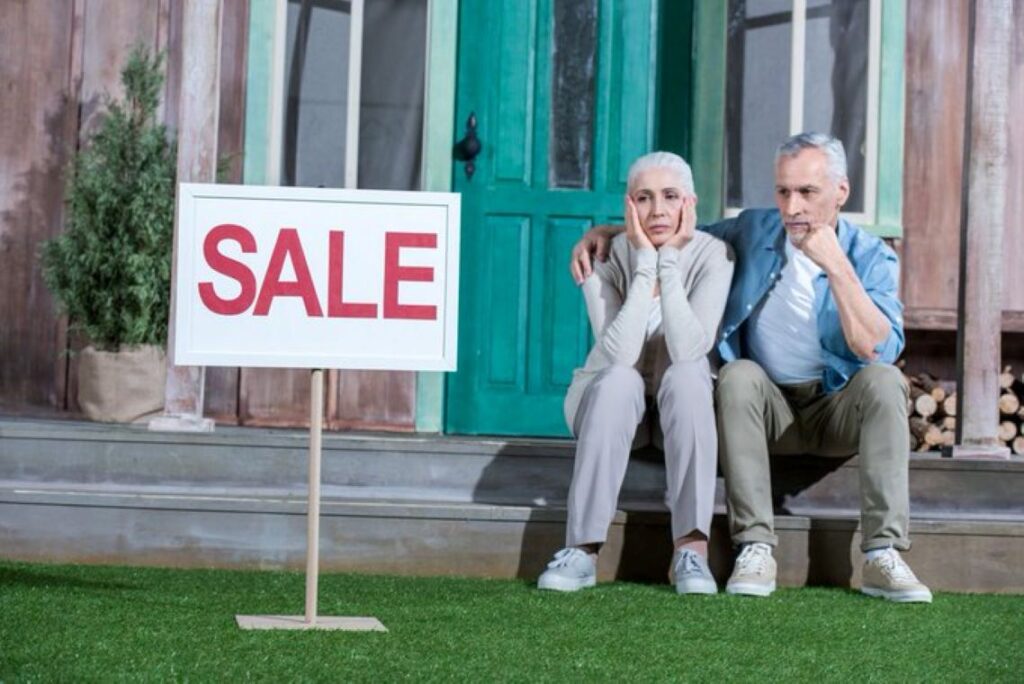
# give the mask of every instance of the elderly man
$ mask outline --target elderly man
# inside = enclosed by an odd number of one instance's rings
[[[825,134],[805,133],[790,137],[777,150],[775,170],[775,210],[746,210],[737,217],[701,228],[731,244],[737,261],[717,348],[725,365],[720,369],[715,394],[722,470],[725,476],[730,534],[739,551],[726,592],[754,596],[769,596],[776,587],[775,536],[768,455],[814,454],[839,457],[860,455],[861,547],[865,554],[862,593],[901,602],[931,602],[931,592],[916,578],[899,553],[909,548],[908,441],[905,386],[900,372],[891,365],[903,349],[902,306],[898,298],[898,259],[885,243],[838,216],[850,192],[842,142]],[[578,283],[590,270],[590,251],[602,258],[611,228],[593,230],[573,250],[572,271]]]

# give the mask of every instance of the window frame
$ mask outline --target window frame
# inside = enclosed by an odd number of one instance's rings
[[[880,237],[902,237],[902,208],[904,91],[905,0],[871,0],[871,33],[869,52],[869,64],[867,146],[865,158],[865,206],[863,212],[846,213],[842,215]],[[700,221],[709,222],[736,215],[738,210],[725,207],[725,97],[727,70],[726,53],[728,2],[700,2],[694,7],[694,95],[690,146],[700,202],[698,206]],[[794,36],[791,69],[792,84],[801,86],[797,98],[795,86],[791,93],[791,130],[802,125],[804,44],[801,33]],[[793,0],[794,12],[806,13],[806,0]],[[799,105],[798,116],[792,114]],[[798,28],[794,22],[794,35]]]

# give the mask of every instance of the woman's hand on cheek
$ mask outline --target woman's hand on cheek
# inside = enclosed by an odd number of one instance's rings
[[[694,197],[686,197],[683,201],[680,213],[679,223],[675,233],[663,244],[680,249],[681,249],[692,240],[695,234],[696,222],[696,214],[695,210],[696,202]]]
[[[626,230],[628,239],[632,246],[637,249],[654,249],[653,245],[643,228],[641,224],[634,200],[627,194],[625,197],[625,204],[624,211],[626,223]]]

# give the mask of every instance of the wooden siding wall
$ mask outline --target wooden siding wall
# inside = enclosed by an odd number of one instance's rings
[[[58,316],[53,299],[41,278],[36,255],[41,242],[62,230],[64,174],[70,155],[98,125],[105,95],[120,96],[120,68],[136,42],[167,53],[165,95],[160,115],[172,131],[176,128],[181,56],[181,0],[132,1],[118,0],[2,0],[0,7],[0,109],[0,277],[0,410],[10,413],[38,413],[53,410],[76,410],[77,366],[73,352],[83,346],[80,340],[68,338],[66,322]],[[305,425],[308,421],[309,373],[304,371],[225,368],[208,368],[204,411],[219,422],[275,426]],[[415,423],[415,373],[330,372],[326,398],[328,427],[412,430]],[[250,0],[223,0],[218,151],[221,182],[242,182]]]
[[[907,23],[904,215],[902,291],[908,328],[950,330],[955,328],[959,275],[961,192],[966,95],[969,3],[958,0],[907,0]],[[1006,217],[1004,284],[1004,331],[1024,332],[1024,272],[1019,263],[1024,250],[1024,196],[1024,129],[1011,125]],[[1009,83],[1010,111],[1022,111],[1024,97],[1024,3],[1015,3],[1013,20],[1016,27],[1012,75]]]
[[[59,404],[63,399],[66,373],[59,352],[66,342],[66,325],[58,319],[51,296],[42,281],[36,256],[40,241],[59,233],[62,221],[63,170],[73,145],[78,119],[76,90],[79,65],[72,62],[73,43],[82,23],[78,6],[66,0],[22,0],[0,2],[0,119],[0,407],[8,411]]]
[[[76,368],[73,355],[65,352],[80,347],[78,340],[68,342],[67,323],[57,315],[55,303],[41,276],[36,256],[41,242],[63,230],[65,170],[71,154],[97,126],[105,95],[121,95],[120,71],[130,50],[137,42],[167,53],[163,119],[173,130],[177,119],[177,97],[180,68],[180,0],[129,2],[122,0],[3,0],[0,9],[0,127],[0,322],[0,410],[18,413],[37,413],[49,410],[75,410]],[[241,149],[244,94],[246,20],[248,0],[224,0],[226,30],[223,57],[222,106],[230,111],[221,117],[222,152],[238,154]]]

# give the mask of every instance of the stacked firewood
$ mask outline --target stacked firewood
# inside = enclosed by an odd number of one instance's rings
[[[911,376],[904,376],[909,388],[908,409],[911,449],[922,452],[942,449],[955,443],[957,412],[957,398],[955,390],[955,383],[939,380],[926,372]],[[1016,454],[1024,454],[1024,376],[1015,375],[1008,365],[999,376],[1000,394],[997,400],[1000,414],[998,437]]]
[[[998,431],[998,438],[1008,445],[1012,452],[1019,455],[1024,454],[1024,404],[1024,376],[1015,375],[1010,366],[1006,366],[999,377],[1000,395],[998,402],[1000,414],[1000,423]]]

